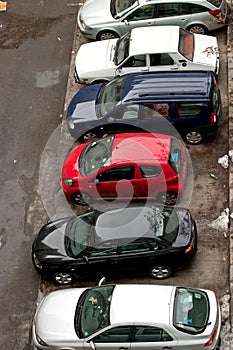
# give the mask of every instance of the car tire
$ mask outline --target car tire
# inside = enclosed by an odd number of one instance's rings
[[[149,274],[152,278],[161,280],[164,279],[169,278],[172,274],[172,269],[169,267],[165,265],[155,265],[150,269]]]
[[[94,132],[88,131],[90,132],[85,133],[82,137],[82,141],[85,142],[89,142],[94,141],[102,136]]]
[[[185,137],[185,141],[189,144],[193,145],[197,145],[202,143],[204,138],[203,139],[203,135],[200,132],[196,131],[190,131],[186,133]]]
[[[59,272],[54,273],[53,277],[52,278],[53,282],[59,285],[67,285],[71,284],[74,280],[74,278],[72,274],[68,272],[61,271]]]
[[[195,25],[190,25],[192,26],[188,27],[188,31],[189,31],[196,34],[202,34],[202,35],[206,34],[208,30],[207,29],[207,28],[203,26],[198,24],[193,24]]]
[[[71,200],[71,201],[78,205],[84,206],[87,205],[91,204],[93,202],[93,198],[87,193],[83,192],[82,193],[80,192],[76,192],[72,195]]]
[[[112,31],[104,30],[106,31],[102,31],[97,34],[97,40],[107,40],[112,39],[119,38],[119,36],[116,32]]]
[[[171,192],[165,192],[167,193],[162,193],[160,196],[159,201],[163,203],[163,205],[172,206],[174,206],[176,204],[177,200],[177,193]]]

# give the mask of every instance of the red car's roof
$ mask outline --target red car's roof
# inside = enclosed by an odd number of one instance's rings
[[[152,133],[145,133],[129,133],[119,134],[115,135],[113,146],[112,159],[112,163],[124,161],[139,161],[141,162],[151,160],[157,160],[160,162],[168,160],[170,151],[171,136]]]

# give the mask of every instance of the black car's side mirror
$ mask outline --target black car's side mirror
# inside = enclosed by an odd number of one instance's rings
[[[87,263],[89,264],[89,261],[87,256],[83,256],[83,260]]]

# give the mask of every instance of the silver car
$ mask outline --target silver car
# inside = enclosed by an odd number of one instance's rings
[[[112,350],[116,349],[155,350],[165,349],[186,350],[216,349],[219,338],[221,323],[220,308],[214,292],[207,290],[192,288],[146,284],[120,284],[118,285],[106,285],[90,288],[71,288],[55,291],[45,296],[39,305],[34,318],[33,327],[33,342],[37,349],[69,349],[96,350],[101,349]]]
[[[228,7],[226,0],[136,0],[86,0],[80,9],[78,15],[78,27],[83,34],[90,39],[95,40],[102,40],[115,38],[123,35],[132,28],[146,26],[177,25],[183,28],[199,34],[204,34],[208,32],[219,28],[225,25],[227,19]]]

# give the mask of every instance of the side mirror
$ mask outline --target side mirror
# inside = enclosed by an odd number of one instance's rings
[[[94,343],[91,339],[90,344],[92,350],[96,350],[96,348]]]
[[[125,25],[129,25],[129,24],[128,20],[125,19],[124,21]]]
[[[87,256],[83,256],[83,260],[87,263],[89,264],[89,261]]]
[[[114,120],[114,117],[109,117],[108,116],[107,121],[111,123],[114,122],[115,118]]]
[[[100,182],[99,179],[95,179],[95,183],[97,186]]]
[[[98,283],[98,286],[100,286],[106,282],[106,278],[104,277],[102,277]]]

